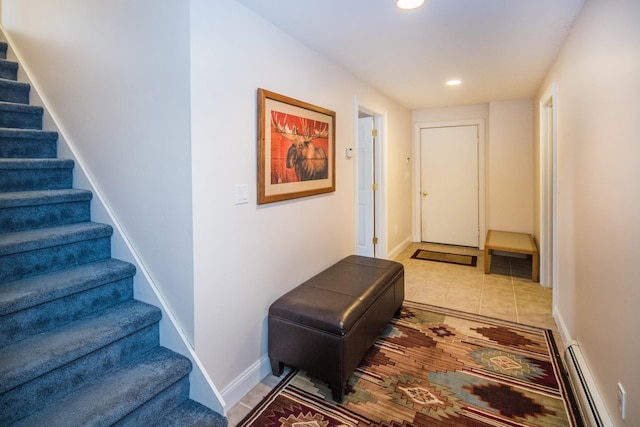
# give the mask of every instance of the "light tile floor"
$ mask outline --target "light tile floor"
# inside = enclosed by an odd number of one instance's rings
[[[564,349],[552,313],[552,290],[531,281],[531,259],[492,255],[491,274],[484,274],[484,252],[474,248],[441,245],[425,243],[412,243],[393,260],[403,263],[405,270],[405,299],[409,300],[488,316],[551,329],[560,350]],[[269,375],[264,379],[227,413],[229,425],[234,426],[282,379]],[[418,249],[422,249],[477,256],[476,267],[464,266],[413,259],[410,256]]]

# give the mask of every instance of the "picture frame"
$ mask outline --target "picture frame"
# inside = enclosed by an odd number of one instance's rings
[[[316,195],[335,191],[335,123],[336,115],[333,111],[260,88],[258,92],[258,204],[263,204]]]

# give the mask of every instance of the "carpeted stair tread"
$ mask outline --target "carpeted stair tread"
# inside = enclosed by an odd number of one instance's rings
[[[0,354],[0,394],[5,392],[112,343],[160,320],[162,314],[158,308],[138,301],[132,300],[53,330],[23,340],[3,348]]]
[[[8,128],[0,127],[0,138],[29,139],[57,139],[58,133],[54,131],[50,131],[31,129],[22,129]]]
[[[0,59],[0,78],[11,80],[16,80],[17,78],[18,63],[1,58]]]
[[[56,158],[57,154],[57,147],[58,133],[53,131],[14,129],[0,127],[0,158],[32,158]]]
[[[111,259],[107,259],[66,270],[8,283],[0,284],[0,348],[41,333],[49,331],[92,314],[133,299],[133,278],[135,271],[134,265]]]
[[[6,42],[2,41],[0,41],[0,58],[5,59],[6,59],[6,56],[8,45]]]
[[[62,189],[60,190],[41,190],[0,193],[0,234],[5,233],[22,231],[91,221],[90,202],[93,195],[91,191],[75,189]]]
[[[92,192],[87,190],[75,189],[61,189],[57,190],[41,190],[27,191],[4,193],[0,193],[0,209],[18,207],[53,204],[67,202],[88,201],[92,199]]]
[[[204,426],[219,427],[226,427],[228,423],[224,417],[205,406],[190,399],[184,402],[169,414],[165,415],[158,422],[154,423],[154,427],[200,427]]]
[[[74,161],[69,159],[45,158],[0,158],[0,192],[43,190],[72,188]]]
[[[38,130],[42,129],[42,119],[44,110],[42,107],[8,102],[0,102],[0,127],[22,129],[31,129]]]
[[[65,159],[41,159],[9,158],[11,159],[4,158],[0,158],[0,170],[23,169],[73,169],[74,165],[73,160]]]
[[[132,264],[115,259],[107,259],[86,264],[73,268],[6,283],[0,285],[0,317],[31,307],[39,305],[52,300],[61,298],[106,284],[134,276],[136,269]]]
[[[89,222],[75,224],[11,233],[4,233],[0,242],[0,256],[17,253],[31,251],[65,244],[111,236],[113,231],[112,227],[105,224]]]
[[[13,426],[59,426],[63,427],[97,425],[112,425],[122,420],[141,405],[152,399],[168,387],[185,377],[191,371],[191,364],[188,359],[162,347],[158,347],[145,358],[98,379],[93,383],[79,389],[56,402],[53,402],[41,411],[17,422]]]
[[[42,115],[44,111],[43,107],[25,104],[21,104],[8,102],[0,102],[0,112],[21,112],[38,114]]]
[[[18,82],[13,80],[0,78],[0,101],[20,103],[25,104],[29,104],[29,100],[30,86],[28,83]]]

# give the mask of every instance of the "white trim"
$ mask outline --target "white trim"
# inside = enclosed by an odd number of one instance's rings
[[[557,297],[557,287],[558,267],[557,256],[558,252],[557,231],[557,101],[556,86],[554,82],[539,100],[540,137],[539,145],[540,151],[539,155],[540,173],[539,179],[540,193],[540,239],[539,243],[540,249],[540,284],[547,287],[553,287],[553,299]],[[552,194],[547,194],[550,187]],[[549,176],[553,178],[549,183]],[[550,238],[551,244],[547,244]]]
[[[557,304],[554,302],[552,305],[552,315],[555,321],[563,343],[567,343],[573,341],[573,337],[571,335]]]
[[[149,272],[138,255],[137,251],[126,235],[116,215],[106,201],[101,190],[93,178],[86,163],[78,151],[51,105],[42,93],[36,79],[32,78],[33,74],[19,53],[13,48],[14,44],[11,37],[0,23],[0,32],[9,43],[8,57],[10,53],[13,59],[20,64],[19,71],[19,80],[27,82],[31,85],[31,104],[44,107],[45,113],[43,120],[45,129],[57,131],[59,135],[58,142],[58,153],[73,159],[75,163],[73,174],[74,187],[91,189],[94,197],[91,202],[92,221],[97,217],[99,222],[107,222],[113,227],[112,248],[117,247],[126,251],[120,258],[128,257],[127,261],[135,265],[138,273],[134,279],[134,298],[156,306],[162,310],[162,318],[160,322],[160,344],[190,359],[194,367],[190,375],[190,398],[220,413],[224,412],[225,404],[224,400],[204,368],[194,349]]]
[[[359,101],[354,95],[354,132],[353,147],[357,146],[358,136],[358,113],[362,111],[374,117],[375,125],[378,131],[378,138],[375,148],[375,157],[376,161],[374,182],[378,183],[378,190],[375,194],[375,203],[376,207],[375,222],[375,228],[378,240],[375,250],[375,258],[387,258],[388,254],[387,227],[388,210],[387,201],[387,163],[388,115],[386,111],[377,109]],[[354,250],[357,250],[359,222],[357,209],[358,197],[357,193],[358,189],[358,173],[357,166],[353,166],[354,182],[353,195],[354,211]]]
[[[412,243],[412,237],[410,236],[405,239],[405,240],[401,242],[395,247],[390,250],[387,257],[389,259],[394,259],[406,248]]]
[[[419,190],[420,186],[421,159],[420,154],[420,139],[421,130],[427,128],[467,126],[478,125],[478,226],[478,248],[483,251],[486,232],[486,150],[485,119],[469,119],[467,120],[459,120],[435,122],[428,122],[416,123],[414,129],[414,146],[413,159],[414,189],[416,189],[412,198],[413,202],[413,241],[417,242],[421,241],[420,231],[421,227],[421,206],[419,202],[420,198]]]
[[[584,355],[578,342],[574,341],[567,343],[565,351],[565,361],[567,368],[569,379],[576,395],[577,401],[587,425],[595,427],[611,427],[614,425],[610,417],[603,399],[595,380],[589,368],[589,364]]]
[[[271,367],[268,355],[264,355],[236,378],[229,384],[220,391],[224,401],[228,403],[227,410],[233,407],[263,379],[271,373]]]

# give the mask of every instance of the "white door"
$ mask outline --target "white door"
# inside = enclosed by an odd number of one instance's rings
[[[374,257],[374,248],[373,239],[375,235],[375,214],[374,193],[372,187],[374,180],[374,163],[373,159],[374,147],[374,140],[372,136],[372,132],[374,128],[374,117],[359,118],[358,131],[357,168],[358,178],[358,213],[359,219],[358,224],[359,228],[358,233],[358,255]]]
[[[421,129],[420,137],[421,163],[421,240],[426,242],[479,247],[478,164],[478,125],[426,128]]]

